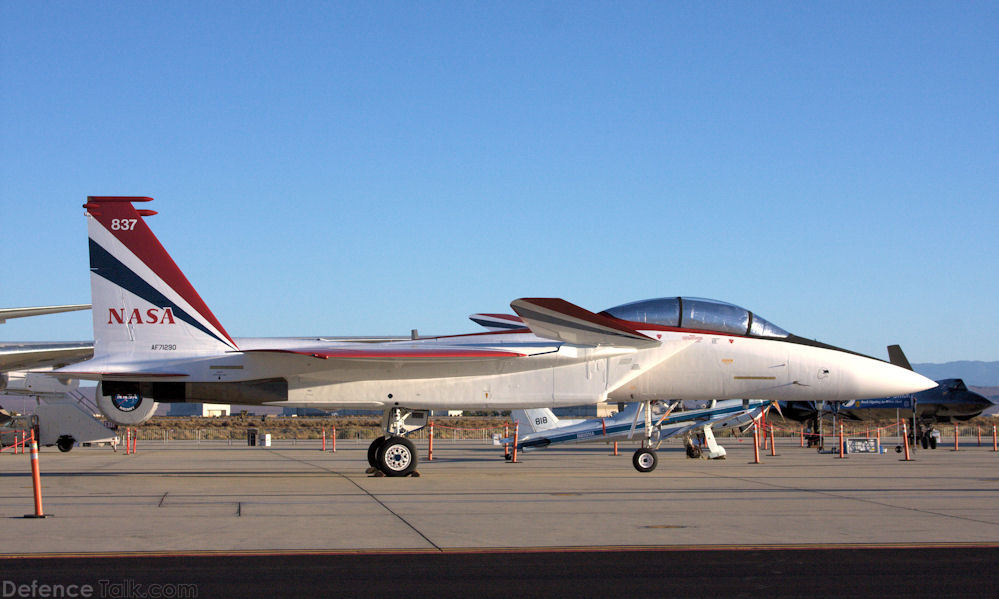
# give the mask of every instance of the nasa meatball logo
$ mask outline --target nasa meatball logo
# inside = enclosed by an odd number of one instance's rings
[[[113,394],[111,400],[115,408],[123,412],[130,412],[135,410],[141,403],[141,397],[137,394]]]

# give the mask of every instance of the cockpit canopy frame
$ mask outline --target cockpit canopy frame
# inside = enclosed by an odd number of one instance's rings
[[[636,301],[607,309],[602,314],[623,320],[674,328],[699,330],[734,335],[780,339],[789,337],[790,333],[748,310],[726,302],[705,298],[677,296]]]

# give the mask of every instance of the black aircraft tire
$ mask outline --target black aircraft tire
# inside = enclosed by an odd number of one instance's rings
[[[386,438],[382,436],[372,441],[367,451],[367,459],[371,468],[380,469],[377,459],[377,455],[378,451],[385,442]]]
[[[645,473],[655,470],[658,462],[656,452],[650,449],[644,448],[639,448],[633,455],[633,465],[637,471]]]
[[[928,449],[930,443],[928,435],[922,435],[921,438],[921,444],[923,449]]]
[[[64,452],[63,453],[71,451],[74,445],[75,441],[72,437],[62,436],[57,440],[56,445],[60,452]]]
[[[937,441],[936,437],[931,436],[929,439],[929,445],[931,449],[936,449],[937,447]]]
[[[414,444],[408,439],[404,437],[390,437],[378,448],[376,460],[378,464],[377,468],[389,477],[400,477],[408,475],[415,471],[418,461],[417,454]]]

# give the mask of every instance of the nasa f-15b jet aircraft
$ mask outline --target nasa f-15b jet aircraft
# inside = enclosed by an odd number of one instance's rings
[[[697,300],[676,302],[679,318],[675,320],[660,302],[629,304],[597,314],[557,298],[518,298],[510,305],[527,326],[512,331],[365,343],[314,338],[232,339],[148,227],[145,219],[156,212],[133,206],[152,199],[141,197],[89,197],[85,207],[88,224],[94,333],[94,358],[56,370],[57,376],[100,380],[97,404],[106,416],[119,424],[137,424],[153,416],[157,402],[253,403],[289,407],[382,409],[385,435],[372,442],[368,452],[370,466],[392,477],[413,473],[417,463],[416,451],[405,435],[426,424],[428,409],[510,409],[590,404],[605,401],[648,401],[665,398],[706,399],[738,398],[840,400],[913,392],[932,386],[932,381],[888,363],[794,337],[755,315],[729,304]]]

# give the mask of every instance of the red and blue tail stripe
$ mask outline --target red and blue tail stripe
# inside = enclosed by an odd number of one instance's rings
[[[93,219],[90,237],[91,270],[94,274],[160,308],[170,308],[175,316],[215,340],[235,350],[237,346],[144,221],[143,217],[155,214],[153,210],[137,210],[132,202],[149,202],[152,198],[90,196],[84,207]],[[95,313],[100,307],[95,303]]]

